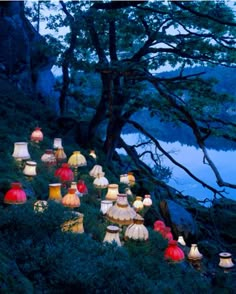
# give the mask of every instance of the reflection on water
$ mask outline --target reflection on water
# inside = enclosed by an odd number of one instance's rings
[[[209,166],[203,163],[203,156],[201,150],[191,146],[182,145],[178,142],[172,143],[168,143],[160,141],[161,146],[167,151],[171,153],[171,156],[177,161],[188,168],[193,174],[210,185],[219,190],[223,190],[223,187],[218,187],[213,173]],[[169,185],[182,192],[183,195],[188,195],[193,196],[200,200],[207,198],[211,199],[213,196],[209,190],[203,187],[189,176],[181,169],[173,164],[170,160],[163,156],[163,160],[162,161],[165,166],[169,166],[172,170],[172,178],[169,182]],[[215,164],[225,182],[236,183],[236,151],[218,151],[211,149],[208,150],[208,154]],[[121,136],[128,145],[135,144],[140,141],[140,134],[129,134]],[[231,188],[224,188],[227,193],[223,194],[227,197],[236,200],[236,190]],[[150,165],[152,160],[147,155],[143,160]],[[146,149],[153,151],[155,150],[154,146],[148,145]],[[137,150],[140,153],[144,151],[140,146]],[[125,153],[123,149],[118,149],[118,153]]]

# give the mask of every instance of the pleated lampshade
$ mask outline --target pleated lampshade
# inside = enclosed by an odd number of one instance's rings
[[[127,228],[125,232],[125,238],[136,240],[147,240],[149,236],[148,230],[147,229],[144,225],[144,220],[141,216],[137,214],[134,218],[133,220],[133,224],[130,224]]]

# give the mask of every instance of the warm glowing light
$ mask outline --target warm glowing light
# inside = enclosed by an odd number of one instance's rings
[[[3,202],[7,204],[22,204],[26,202],[27,201],[27,197],[25,192],[22,188],[22,187],[21,183],[17,182],[13,182],[15,183],[11,183],[11,187],[7,192],[4,197]]]
[[[133,224],[130,224],[127,228],[125,232],[125,238],[136,240],[147,240],[149,236],[148,230],[147,229],[144,225],[144,220],[141,216],[137,214],[134,218],[133,220]]]
[[[23,170],[23,174],[29,177],[33,177],[37,175],[36,170],[37,163],[33,161],[26,161],[26,162],[25,166]]]
[[[80,206],[80,200],[78,196],[78,194],[77,196],[75,192],[77,191],[76,190],[72,188],[69,188],[68,191],[68,193],[63,197],[61,202],[63,206],[71,208],[75,208]]]
[[[186,246],[186,243],[183,237],[184,236],[179,236],[177,242],[183,246]]]
[[[118,184],[109,184],[108,186],[108,190],[106,196],[104,197],[108,200],[116,201],[117,200],[117,196],[119,193],[118,188]]]
[[[104,214],[102,215],[105,215],[109,209],[109,208],[113,206],[113,202],[110,200],[102,200],[101,203],[100,211]]]
[[[141,211],[142,210],[144,206],[142,201],[142,197],[140,196],[136,196],[136,198],[133,204],[134,209],[137,211]]]
[[[201,260],[203,257],[203,255],[199,252],[197,244],[191,244],[190,252],[188,254],[188,259],[191,260]]]
[[[63,232],[81,233],[84,233],[83,219],[84,215],[81,213],[73,211],[72,214],[72,218],[69,220],[63,223],[63,225],[61,227]]]
[[[121,175],[120,176],[120,183],[127,184],[128,186],[129,183],[128,174],[123,174]]]
[[[225,269],[230,269],[230,268],[234,267],[234,265],[232,261],[232,255],[230,253],[226,252],[221,252],[219,255],[220,261],[218,265],[221,267]]]
[[[178,247],[177,242],[178,241],[172,240],[168,243],[168,246],[165,251],[164,254],[165,259],[167,259],[175,262],[179,262],[183,260],[184,260],[185,256],[183,251],[182,249]]]
[[[61,190],[61,183],[51,183],[53,184],[49,184],[49,196],[48,200],[50,200],[61,201],[62,197]]]
[[[87,164],[86,158],[82,155],[80,151],[74,151],[72,155],[70,156],[68,160],[68,165],[69,163],[70,167],[72,167],[76,168],[80,166],[86,166]]]
[[[97,158],[95,151],[96,150],[90,150],[90,151],[89,155],[95,159]]]
[[[133,174],[133,172],[128,172],[128,176],[129,184],[132,188],[135,184],[135,178]]]
[[[56,158],[52,149],[47,149],[43,155],[41,157],[41,161],[48,165],[56,165]]]
[[[109,184],[108,180],[104,175],[104,173],[100,173],[102,174],[98,174],[98,175],[93,182],[93,184],[96,188],[101,189],[102,189],[106,188]]]
[[[15,159],[19,161],[24,160],[26,160],[30,158],[30,155],[28,151],[28,143],[26,142],[15,142],[14,145],[14,150],[12,155]]]
[[[63,163],[62,166],[55,171],[55,176],[59,178],[61,182],[72,182],[74,179],[74,175],[73,171],[72,171],[67,163]]]
[[[59,162],[65,161],[67,158],[67,156],[65,152],[64,153],[64,148],[58,148],[55,153],[56,160]]]
[[[54,138],[53,145],[53,147],[54,149],[63,148],[62,143],[62,139],[60,138]]]
[[[98,175],[98,174],[102,174],[102,166],[100,165],[94,165],[94,167],[90,170],[89,175],[92,177],[96,178]]]
[[[119,246],[121,246],[121,244],[119,234],[120,230],[119,227],[112,225],[111,225],[107,227],[105,236],[103,242],[109,242],[107,243],[117,242],[115,243]]]
[[[37,127],[36,127],[34,131],[32,133],[30,138],[31,140],[32,141],[36,143],[40,143],[38,142],[43,141],[43,134],[41,130],[41,128]]]
[[[145,196],[143,200],[143,205],[146,207],[150,207],[152,204],[152,200],[150,195],[148,194],[146,195]]]

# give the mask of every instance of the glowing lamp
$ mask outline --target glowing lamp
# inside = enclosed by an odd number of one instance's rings
[[[118,246],[122,246],[121,245],[119,234],[120,230],[119,227],[112,225],[111,225],[107,227],[105,236],[103,242],[106,242],[110,243],[115,242]]]
[[[150,207],[152,204],[152,200],[150,195],[148,194],[146,195],[145,196],[143,200],[143,205],[146,207]]]
[[[183,237],[184,236],[179,236],[177,242],[183,246],[186,246],[186,243]]]
[[[129,183],[128,174],[123,174],[121,175],[120,176],[120,183],[127,184],[128,186]]]
[[[134,222],[133,221],[133,220],[136,215],[136,214],[135,210],[131,207],[130,206],[127,199],[127,195],[125,194],[119,194],[117,195],[118,197],[116,203],[107,211],[106,215],[108,220],[114,223],[116,223],[120,225],[129,225]]]
[[[90,150],[90,151],[89,155],[95,159],[96,161],[97,156],[96,155],[95,150]]]
[[[77,188],[79,192],[79,193],[84,194],[82,195],[88,194],[88,190],[86,185],[84,181],[85,180],[79,180],[77,184]]]
[[[64,148],[58,148],[55,153],[56,160],[59,162],[65,161],[67,158],[67,156],[65,152],[64,153]]]
[[[141,211],[142,210],[144,206],[142,201],[142,197],[141,196],[137,196],[134,202],[133,201],[133,206],[136,211]]]
[[[72,167],[76,168],[80,166],[86,166],[87,164],[86,158],[79,152],[81,151],[74,151],[72,155],[70,156],[68,160],[68,165],[69,163],[70,167]]]
[[[163,230],[166,226],[164,222],[160,220],[158,220],[154,222],[154,231],[158,231],[159,232]]]
[[[119,193],[118,188],[118,184],[109,184],[108,186],[108,190],[106,196],[104,197],[108,200],[115,201],[117,200],[117,196]]]
[[[26,162],[25,166],[23,170],[23,174],[29,177],[33,177],[37,175],[36,170],[37,163],[34,161],[26,161]]]
[[[72,213],[72,217],[71,219],[67,221],[62,224],[61,228],[63,232],[81,233],[84,233],[83,220],[84,215],[81,213],[73,211]]]
[[[15,183],[11,183],[11,187],[7,192],[4,197],[4,203],[9,204],[22,204],[26,202],[27,201],[27,197],[25,192],[22,188],[22,187],[21,183],[17,182],[13,182]]]
[[[102,166],[100,165],[94,165],[94,167],[90,170],[89,175],[92,177],[96,178],[98,175],[98,174],[102,174]]]
[[[14,145],[14,150],[12,155],[17,161],[26,160],[30,158],[30,155],[28,151],[28,143],[26,142],[15,142]]]
[[[80,201],[79,197],[75,194],[76,190],[72,188],[69,188],[68,191],[68,193],[63,197],[61,202],[63,206],[71,208],[75,208],[80,206]]]
[[[109,208],[113,206],[113,202],[110,200],[102,200],[101,203],[100,211],[104,214],[102,215],[105,215],[109,209]]]
[[[178,247],[177,242],[178,241],[172,240],[168,243],[168,246],[165,251],[164,254],[165,259],[175,262],[179,262],[183,260],[184,260],[185,256],[183,251],[182,249]]]
[[[34,131],[32,133],[30,138],[31,140],[32,141],[36,143],[40,143],[38,142],[43,141],[43,134],[41,130],[41,128],[37,127],[36,127]]]
[[[53,145],[53,147],[54,149],[63,148],[62,143],[62,139],[60,138],[54,138]]]
[[[59,178],[61,182],[70,182],[74,180],[74,175],[73,171],[72,171],[67,163],[63,163],[62,166],[55,171],[55,176]]]
[[[51,183],[53,184],[49,184],[49,196],[48,200],[50,200],[61,201],[62,197],[61,190],[61,183]]]
[[[133,174],[133,172],[128,172],[128,176],[129,184],[131,187],[135,185],[135,178]]]
[[[125,187],[125,192],[127,195],[128,196],[133,196],[133,194],[130,188],[128,186],[126,189]]]
[[[77,183],[75,182],[71,182],[71,184],[70,188],[72,188],[76,190],[75,192],[78,196],[82,196],[82,194],[78,191],[77,187]]]
[[[56,165],[56,158],[52,149],[47,149],[43,155],[41,157],[41,161],[50,166]]]
[[[148,230],[147,229],[144,225],[144,220],[141,216],[137,214],[134,218],[133,220],[133,224],[130,224],[127,228],[125,232],[125,238],[136,240],[147,240],[149,236]]]
[[[169,241],[173,240],[173,236],[171,232],[171,228],[169,227],[165,227],[158,232],[161,233],[162,237],[166,239],[168,239],[168,241]]]
[[[98,174],[98,175],[93,182],[93,184],[96,188],[101,189],[102,189],[106,188],[109,184],[108,180],[107,179],[104,175],[104,173],[100,173],[102,174]]]
[[[203,255],[199,252],[197,244],[191,244],[190,252],[188,254],[188,259],[191,260],[201,260],[203,257]]]
[[[38,213],[39,211],[40,213],[45,211],[48,207],[48,205],[47,201],[43,200],[39,200],[35,202],[34,205],[34,211]]]
[[[234,265],[232,261],[232,255],[230,253],[226,252],[221,252],[219,255],[220,261],[218,265],[221,267],[225,269],[230,269],[230,268],[234,267]]]

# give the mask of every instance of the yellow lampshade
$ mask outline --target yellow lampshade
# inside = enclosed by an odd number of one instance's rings
[[[23,170],[23,174],[30,177],[33,177],[37,175],[36,170],[37,163],[34,161],[26,161],[26,162],[25,166]]]
[[[72,188],[69,188],[68,191],[68,193],[63,197],[61,202],[63,206],[71,208],[75,208],[80,206],[80,200],[78,196],[77,196],[75,192],[76,192],[76,190]]]
[[[144,220],[141,216],[137,214],[134,218],[133,223],[128,226],[125,232],[125,238],[136,240],[147,240],[149,236],[149,234],[147,229],[144,225]]]
[[[73,211],[72,214],[72,218],[69,220],[63,223],[63,225],[61,227],[63,232],[81,233],[84,233],[84,229],[83,222],[84,215],[81,213]]]
[[[67,156],[65,152],[64,153],[64,148],[58,148],[55,153],[56,160],[59,161],[65,161],[67,158]]]
[[[197,244],[191,244],[190,252],[188,254],[188,259],[191,260],[201,260],[203,257],[203,255],[199,252]]]
[[[49,184],[49,196],[48,200],[50,200],[61,201],[62,197],[61,190],[61,183],[51,183],[53,184]]]
[[[26,142],[15,142],[14,145],[14,150],[12,155],[15,159],[19,161],[24,160],[26,160],[30,158],[30,155],[28,151],[28,143]]]
[[[108,200],[116,201],[117,200],[117,196],[119,193],[118,188],[118,184],[109,184],[108,186],[108,190],[106,196],[104,197]]]
[[[134,209],[137,211],[141,211],[143,208],[144,207],[143,203],[142,199],[143,200],[141,196],[136,196],[136,198],[133,204]]]
[[[107,243],[117,242],[115,243],[119,246],[121,246],[121,244],[119,234],[120,230],[119,227],[112,225],[111,225],[107,227],[105,236],[103,242],[109,242]]]
[[[72,167],[76,168],[80,166],[86,166],[87,164],[86,158],[79,152],[81,151],[74,151],[72,155],[69,157],[68,164],[69,164],[71,168]]]
[[[131,187],[135,185],[135,178],[133,174],[133,172],[128,172],[128,176],[129,184]]]
[[[230,253],[226,252],[221,252],[219,255],[220,261],[218,265],[221,267],[225,269],[230,269],[230,268],[234,267],[234,265],[232,261],[232,255]]]

